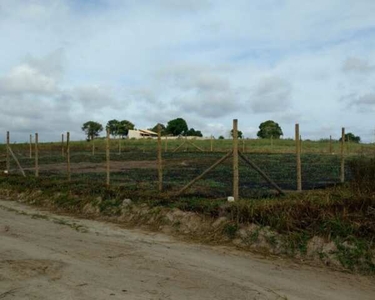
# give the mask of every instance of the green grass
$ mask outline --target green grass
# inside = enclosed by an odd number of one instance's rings
[[[278,139],[274,140],[262,139],[245,139],[239,141],[239,148],[245,152],[254,153],[295,153],[295,142],[291,139]],[[134,151],[145,152],[156,151],[157,147],[157,140],[153,139],[130,139],[118,140],[110,140],[110,148],[113,153],[119,153],[119,143],[121,143],[121,152],[129,152]],[[330,144],[329,140],[316,141],[302,140],[302,153],[330,153]],[[361,144],[349,142],[345,144],[345,152],[349,154],[375,153],[375,144]],[[70,149],[72,153],[79,152],[90,154],[92,151],[92,142],[82,141],[72,141],[70,144]],[[39,143],[39,150],[41,154],[61,153],[61,142],[55,143]],[[222,152],[229,151],[232,146],[232,139],[219,140],[215,138],[212,143],[214,152]],[[163,137],[162,142],[163,151],[167,148],[168,151],[172,151],[185,142],[184,139],[170,140],[166,141]],[[29,143],[18,143],[11,145],[15,152],[21,153],[26,157],[29,153]],[[211,142],[208,138],[207,140],[191,140],[192,143],[208,152],[211,150]],[[105,153],[106,143],[105,139],[99,139],[94,142],[96,153]],[[340,143],[336,139],[332,143],[332,153],[340,154]],[[198,149],[188,143],[180,149],[182,150],[195,151]],[[5,153],[5,145],[0,143],[0,153]]]

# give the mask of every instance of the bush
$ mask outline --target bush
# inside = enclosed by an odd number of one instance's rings
[[[370,158],[362,157],[355,159],[349,161],[348,164],[352,178],[351,182],[351,186],[357,194],[367,194],[375,192],[375,158]]]

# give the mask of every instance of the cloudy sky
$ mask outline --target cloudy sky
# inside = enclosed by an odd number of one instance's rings
[[[153,127],[158,121],[164,123],[179,116],[186,119],[189,126],[202,131],[206,135],[228,135],[234,117],[239,119],[239,127],[246,137],[255,137],[260,122],[271,119],[280,124],[286,137],[293,137],[294,123],[299,122],[303,138],[317,139],[332,136],[338,139],[342,125],[369,143],[375,140],[375,0],[261,0],[257,1],[239,0],[89,0],[0,0],[0,132],[11,130],[13,141],[26,141],[30,133],[39,132],[42,141],[58,140],[62,132],[70,131],[73,139],[85,138],[80,128],[83,122],[92,120],[104,123],[113,118],[130,120],[139,128]]]

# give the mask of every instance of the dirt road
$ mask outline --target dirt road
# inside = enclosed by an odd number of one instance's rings
[[[116,225],[41,212],[16,202],[0,201],[0,299],[152,299],[304,299],[352,299],[371,300],[375,299],[375,279],[302,266],[279,259],[270,261],[245,253],[226,248],[184,243],[163,235],[134,230],[122,229]]]

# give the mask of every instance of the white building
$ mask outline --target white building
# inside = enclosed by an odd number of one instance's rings
[[[130,139],[135,138],[133,139],[150,138],[155,138],[159,135],[158,134],[154,132],[149,130],[138,129],[136,130],[129,130],[128,133],[128,138]]]

